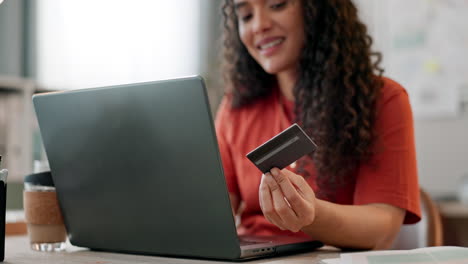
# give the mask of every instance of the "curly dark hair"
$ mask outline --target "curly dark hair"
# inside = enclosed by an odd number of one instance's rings
[[[359,162],[367,160],[372,154],[372,146],[376,137],[374,130],[376,102],[383,84],[382,78],[383,70],[380,66],[381,53],[371,51],[372,39],[368,34],[366,26],[359,19],[357,9],[351,0],[323,0],[317,1],[301,0],[304,14],[305,45],[300,57],[298,78],[294,88],[296,122],[300,124],[320,147],[311,155],[318,173],[317,183],[344,183],[349,173],[354,170]],[[224,15],[224,75],[226,84],[233,99],[232,107],[237,108],[247,105],[258,99],[269,95],[276,80],[275,76],[265,72],[249,53],[241,41],[238,31],[238,19],[235,12],[233,0],[225,0],[222,10]]]

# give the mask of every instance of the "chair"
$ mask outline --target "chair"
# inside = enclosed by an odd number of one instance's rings
[[[438,246],[443,246],[443,231],[441,217],[438,209],[436,205],[427,193],[421,189],[420,194],[422,218],[421,221],[416,224],[410,225],[403,225],[393,245],[392,249],[411,249],[423,247]]]

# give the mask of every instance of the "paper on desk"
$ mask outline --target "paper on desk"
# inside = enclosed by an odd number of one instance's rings
[[[341,264],[341,259],[339,258],[334,258],[332,259],[322,259],[321,262],[325,264]]]
[[[341,264],[464,264],[468,263],[468,248],[458,247],[429,247],[411,250],[376,251],[372,252],[352,253],[341,254]]]

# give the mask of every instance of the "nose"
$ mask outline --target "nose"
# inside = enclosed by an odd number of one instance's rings
[[[258,10],[254,16],[253,17],[253,32],[256,33],[262,33],[268,31],[272,26],[272,21],[268,13],[268,12],[262,10]]]

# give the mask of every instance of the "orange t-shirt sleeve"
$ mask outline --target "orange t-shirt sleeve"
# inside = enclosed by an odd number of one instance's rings
[[[409,224],[418,222],[421,218],[420,203],[420,194],[417,176],[417,169],[414,136],[413,118],[408,96],[405,90],[396,83],[390,82],[394,89],[384,95],[382,99],[381,104],[378,108],[376,124],[377,139],[374,148],[375,153],[369,161],[360,166],[356,180],[356,184],[354,196],[354,204],[360,205],[374,203],[383,203],[392,205],[406,210],[404,223]]]
[[[233,123],[231,119],[230,112],[230,100],[225,97],[222,101],[220,105],[216,116],[215,125],[217,137],[218,145],[222,161],[225,176],[227,187],[229,192],[234,194],[239,195],[239,189],[232,157],[232,154],[229,141],[230,136],[229,133],[232,133],[232,129],[230,127]]]

